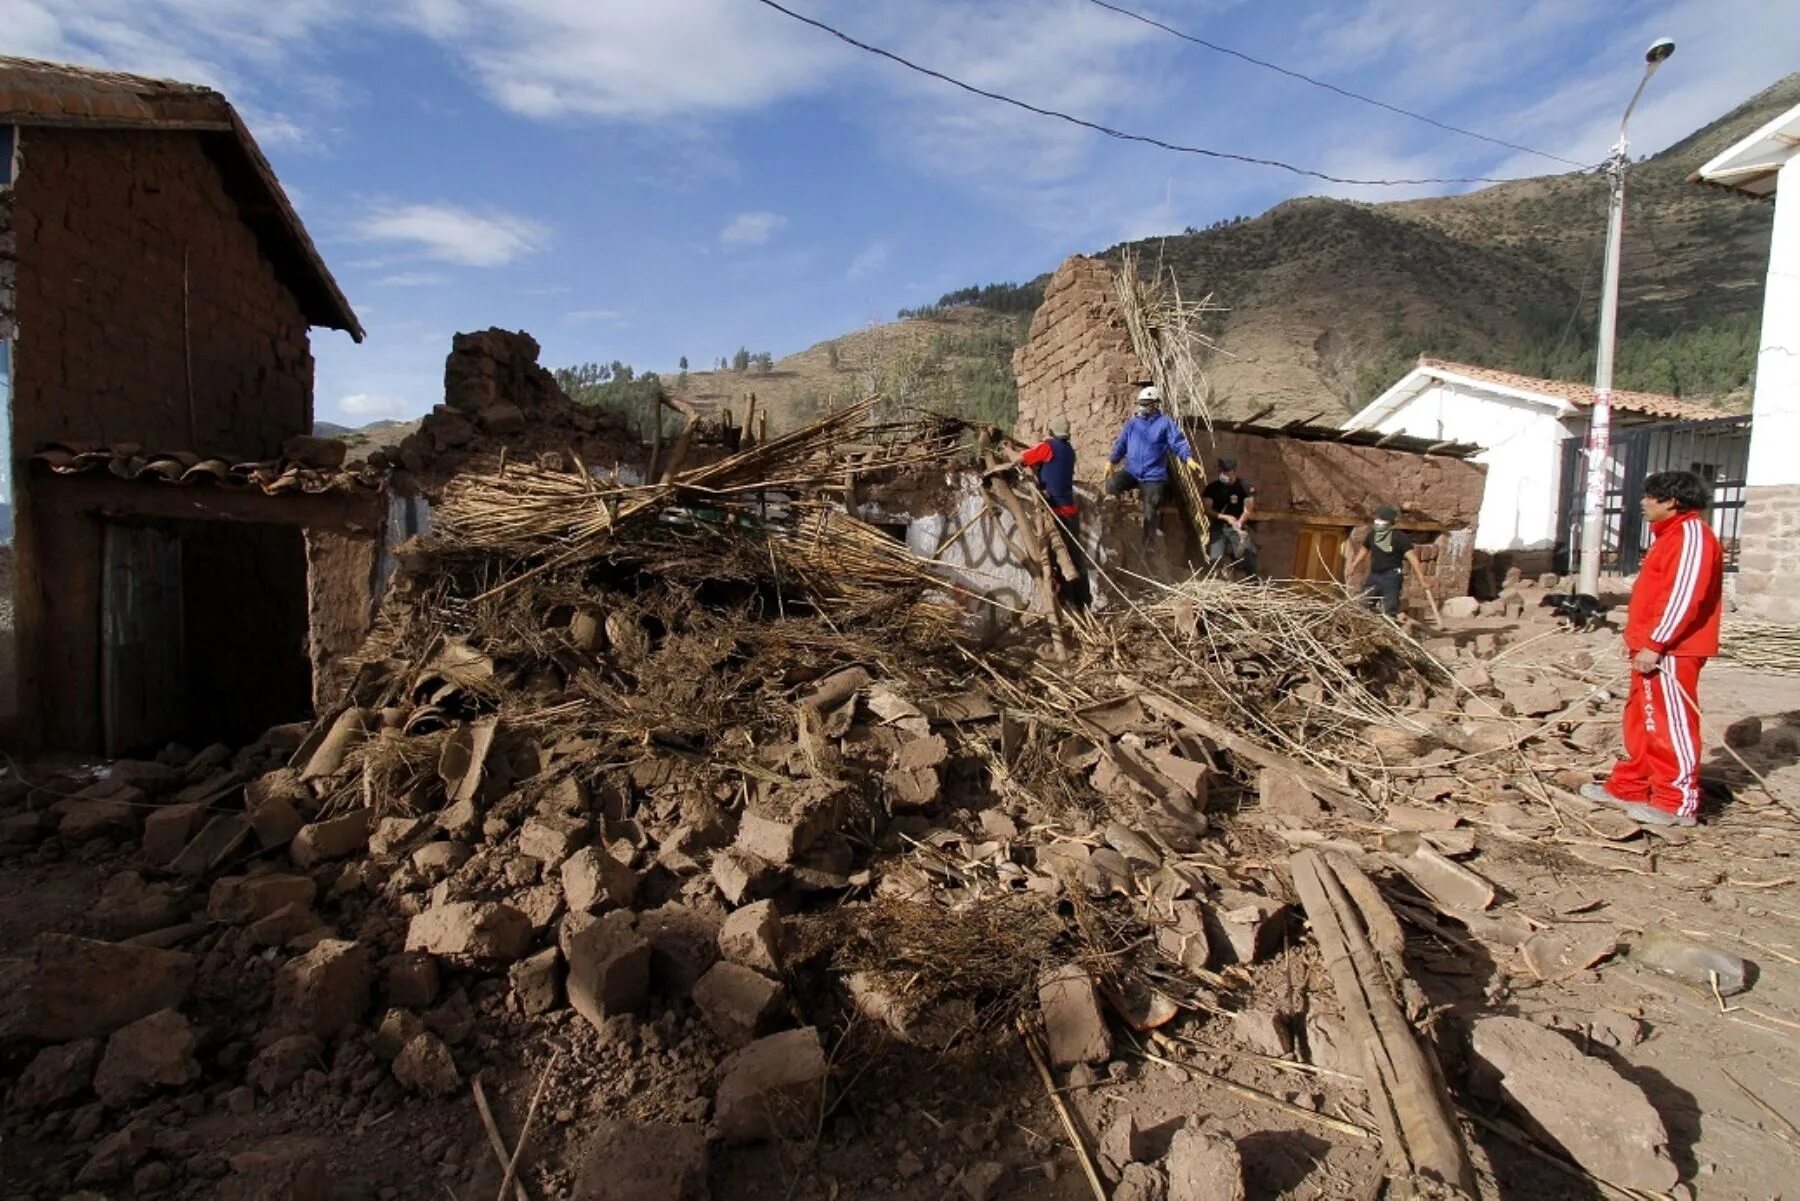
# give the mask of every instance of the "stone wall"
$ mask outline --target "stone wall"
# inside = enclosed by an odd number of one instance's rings
[[[1746,488],[1745,505],[1739,528],[1739,557],[1735,583],[1738,615],[1753,619],[1800,624],[1800,595],[1796,595],[1794,581],[1800,581],[1800,485],[1766,485]]]
[[[1114,274],[1104,262],[1083,256],[1071,256],[1057,269],[1033,318],[1027,342],[1014,353],[1013,366],[1018,388],[1018,438],[1033,439],[1043,436],[1051,419],[1061,414],[1069,418],[1080,478],[1097,480],[1103,477],[1107,456],[1124,420],[1131,414],[1131,399],[1150,375],[1132,348],[1116,298]]]

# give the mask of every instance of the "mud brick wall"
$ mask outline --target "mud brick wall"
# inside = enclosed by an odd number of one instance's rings
[[[1800,485],[1762,485],[1746,489],[1745,506],[1740,525],[1738,571],[1735,576],[1735,593],[1740,613],[1749,618],[1800,625],[1800,597],[1795,594],[1794,581],[1800,578]]]
[[[1043,436],[1052,417],[1068,416],[1081,479],[1098,480],[1104,477],[1107,456],[1124,420],[1130,416],[1132,396],[1150,377],[1132,347],[1117,301],[1113,272],[1101,260],[1073,255],[1057,269],[1033,318],[1027,342],[1014,353],[1013,366],[1018,388],[1018,438],[1030,440]]]
[[[28,454],[46,441],[131,442],[244,459],[276,457],[286,437],[311,431],[313,365],[301,308],[279,280],[197,136],[192,133],[35,128],[20,131],[20,167],[13,191],[17,265],[14,419],[14,453]],[[191,421],[188,402],[190,362],[193,400]]]

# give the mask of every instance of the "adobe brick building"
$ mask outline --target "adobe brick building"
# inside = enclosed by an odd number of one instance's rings
[[[1485,467],[1467,461],[1480,447],[1297,423],[1263,427],[1252,422],[1215,423],[1213,430],[1189,429],[1190,443],[1210,471],[1218,456],[1235,457],[1243,477],[1258,489],[1258,519],[1254,525],[1263,574],[1279,578],[1342,579],[1347,547],[1359,539],[1373,506],[1389,502],[1401,511],[1400,527],[1414,534],[1438,597],[1465,594],[1474,560],[1474,527],[1484,491]],[[1151,377],[1131,343],[1118,302],[1112,268],[1098,259],[1073,255],[1054,272],[1025,344],[1015,352],[1020,437],[1039,438],[1055,415],[1068,417],[1081,480],[1096,484],[1104,477],[1112,444],[1131,412],[1135,391]],[[1186,526],[1174,516],[1172,499],[1162,527],[1173,548]],[[1417,597],[1416,582],[1409,578],[1409,597]],[[1185,548],[1191,562],[1198,548]]]
[[[0,57],[0,342],[10,384],[6,454],[14,543],[15,678],[0,703],[14,702],[14,735],[33,744],[123,752],[206,729],[220,737],[307,715],[312,700],[308,559],[327,561],[342,550],[333,540],[368,541],[382,506],[374,497],[237,487],[224,475],[215,484],[171,490],[167,473],[127,483],[106,472],[58,474],[30,460],[47,445],[86,446],[173,452],[178,462],[267,463],[313,427],[311,326],[345,331],[359,342],[364,333],[246,127],[224,97],[206,88],[29,60]]]

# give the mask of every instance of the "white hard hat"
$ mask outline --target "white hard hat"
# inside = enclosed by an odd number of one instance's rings
[[[1158,388],[1154,385],[1150,385],[1141,389],[1137,394],[1136,400],[1139,405],[1155,403],[1160,403],[1160,394]]]

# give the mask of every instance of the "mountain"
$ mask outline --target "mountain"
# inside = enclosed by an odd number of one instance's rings
[[[346,441],[355,457],[360,457],[377,448],[394,446],[419,427],[418,419],[408,420],[380,419],[355,428],[327,421],[314,421],[314,436],[337,438]]]
[[[1581,172],[1519,180],[1458,195],[1372,204],[1323,198],[1290,200],[1257,217],[1115,246],[1100,254],[1115,262],[1128,246],[1146,267],[1161,263],[1173,269],[1187,298],[1209,294],[1226,307],[1210,328],[1221,350],[1207,365],[1220,415],[1241,417],[1273,405],[1270,418],[1340,420],[1394,382],[1422,353],[1559,379],[1591,380],[1608,197],[1603,176]],[[1785,78],[1671,147],[1629,166],[1616,379],[1619,387],[1714,399],[1729,410],[1745,407],[1757,344],[1773,206],[1685,181],[1705,160],[1800,101],[1800,73]],[[778,361],[772,374],[694,373],[681,389],[710,407],[729,402],[741,413],[743,393],[754,390],[782,427],[869,386],[916,395],[926,405],[1011,421],[1012,388],[993,369],[1025,335],[1027,323],[1010,313],[951,303],[928,316],[860,330]],[[991,289],[968,289],[945,302]]]

